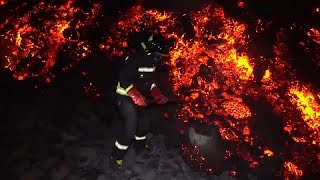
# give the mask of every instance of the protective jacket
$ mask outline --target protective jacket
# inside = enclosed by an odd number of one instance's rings
[[[149,97],[150,97],[150,90],[151,90],[156,87],[156,85],[154,81],[155,78],[156,66],[151,58],[153,57],[146,54],[145,56],[144,54],[134,58],[127,57],[125,61],[124,67],[120,70],[119,74],[118,83],[116,90],[117,94],[125,96],[128,96],[128,92],[131,88],[136,87],[144,96]]]
[[[121,164],[126,152],[133,140],[134,140],[135,148],[140,149],[148,146],[147,145],[146,136],[148,131],[149,121],[148,117],[145,116],[144,109],[139,107],[140,101],[135,99],[144,99],[144,97],[151,97],[156,100],[157,103],[161,104],[166,103],[167,99],[159,90],[154,82],[155,79],[156,65],[154,58],[151,54],[144,54],[133,58],[127,57],[122,68],[119,73],[118,82],[116,89],[116,93],[118,94],[118,107],[122,124],[118,129],[115,145],[111,157],[117,160],[117,164]]]

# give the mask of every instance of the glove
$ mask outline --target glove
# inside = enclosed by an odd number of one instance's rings
[[[150,91],[150,92],[153,98],[156,102],[158,104],[164,104],[168,102],[168,98],[162,94],[160,90],[156,87],[154,88]]]
[[[134,87],[132,88],[127,92],[128,94],[132,99],[136,105],[141,106],[147,106],[147,102],[145,97],[139,92],[137,88]]]

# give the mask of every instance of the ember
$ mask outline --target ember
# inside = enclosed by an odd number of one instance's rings
[[[264,149],[264,154],[268,156],[269,157],[274,155],[274,154],[271,150],[267,149],[265,151]]]
[[[95,85],[91,82],[89,83],[85,86],[84,87],[84,91],[83,91],[86,96],[93,97],[100,97],[101,95],[101,94]]]

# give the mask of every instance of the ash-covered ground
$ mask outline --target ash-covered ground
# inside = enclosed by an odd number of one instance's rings
[[[81,79],[75,75],[64,76],[63,81],[57,80],[56,84],[49,88],[44,92],[35,91],[29,83],[22,82],[2,81],[6,85],[2,90],[1,109],[2,113],[1,138],[1,168],[0,179],[7,180],[97,180],[120,179],[235,179],[226,171],[216,175],[208,175],[204,173],[195,172],[185,163],[180,154],[179,139],[173,119],[166,119],[163,115],[164,111],[174,115],[175,104],[159,107],[155,106],[148,109],[147,114],[152,122],[151,131],[148,135],[154,146],[154,151],[150,154],[143,153],[136,157],[134,150],[130,149],[125,159],[125,164],[122,170],[114,171],[108,167],[108,160],[114,141],[114,134],[119,120],[112,100],[113,88],[108,88],[100,98],[87,97],[82,94]]]

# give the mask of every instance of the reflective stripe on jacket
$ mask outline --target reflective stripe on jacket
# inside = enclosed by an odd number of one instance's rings
[[[133,88],[133,84],[132,84],[127,88],[125,89],[121,87],[121,86],[119,81],[116,89],[116,93],[117,93],[121,95],[128,96],[128,93],[127,92],[131,89]]]

